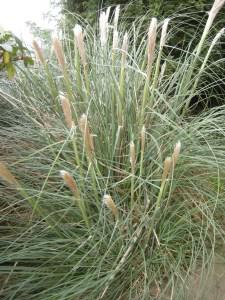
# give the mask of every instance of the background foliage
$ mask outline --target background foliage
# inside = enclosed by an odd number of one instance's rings
[[[25,66],[27,66],[34,63],[30,55],[28,50],[24,45],[22,41],[14,35],[11,32],[2,30],[1,32],[0,30],[0,71],[6,71],[9,78],[12,79],[15,74],[16,70],[15,66],[19,61],[23,61]]]
[[[198,11],[207,10],[210,4],[208,0],[198,0],[200,1],[192,0],[186,0],[188,1],[180,0],[169,0],[171,1],[163,0],[157,0],[153,1],[147,0],[139,0],[135,1],[123,0],[92,0],[88,1],[84,0],[61,0],[61,3],[64,9],[70,12],[74,13],[78,13],[85,17],[92,15],[93,16],[97,10],[103,7],[110,6],[114,6],[120,4],[123,6],[128,5],[129,7],[127,11],[128,16],[132,19],[143,14],[149,9],[153,15],[158,16],[162,16],[174,13],[174,11],[180,11],[189,9]]]

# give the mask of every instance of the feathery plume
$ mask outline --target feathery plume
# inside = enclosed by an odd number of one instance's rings
[[[225,0],[215,0],[211,9],[208,13],[208,18],[203,34],[202,39],[206,39],[205,38],[209,31],[212,25],[214,20],[219,12],[221,10],[225,3]]]
[[[168,27],[168,26],[170,19],[168,18],[167,17],[164,21],[162,28],[162,31],[160,41],[160,48],[163,48],[165,46],[167,33]]]
[[[118,35],[119,37],[117,28],[118,26],[118,22],[120,9],[120,5],[119,5],[117,6],[116,6],[114,15],[114,19],[113,34],[113,47],[112,47],[114,51],[117,47],[118,49],[118,41],[119,43]]]
[[[120,5],[117,5],[115,9],[114,20],[114,30],[117,31],[119,17],[120,9]]]
[[[61,42],[59,40],[57,37],[54,37],[52,43],[53,48],[59,64],[63,71],[64,69],[65,71],[66,67],[65,58]]]
[[[79,122],[79,126],[80,130],[82,133],[85,145],[89,158],[92,158],[92,153],[93,155],[94,149],[93,136],[91,134],[90,129],[88,125],[87,115],[85,114],[83,114],[80,119]]]
[[[46,63],[43,52],[41,48],[37,42],[36,40],[33,40],[32,44],[35,51],[35,53],[37,58],[41,63],[42,64],[44,65]]]
[[[60,95],[60,98],[63,111],[67,127],[70,129],[72,128],[74,124],[72,116],[71,105],[69,99],[62,95]]]
[[[64,170],[61,170],[60,173],[61,177],[63,178],[64,182],[71,191],[72,191],[76,198],[80,198],[80,193],[76,183],[74,179],[70,173]]]
[[[205,40],[209,32],[215,18],[221,9],[224,5],[225,4],[225,0],[215,0],[211,9],[208,13],[208,17],[207,22],[204,29],[203,33],[197,48],[196,51],[196,58],[194,62],[196,62],[196,60],[199,56],[203,46]]]
[[[216,35],[212,41],[212,43],[210,49],[210,51],[213,46],[214,48],[214,46],[225,32],[225,28],[222,28]]]
[[[104,47],[106,45],[108,37],[108,23],[107,14],[105,12],[101,12],[100,15],[99,22],[100,38],[100,42],[102,47]]]
[[[109,19],[111,7],[109,6],[106,11],[106,20],[108,24],[109,20]]]
[[[133,174],[135,170],[136,159],[135,148],[134,142],[132,140],[130,143],[130,160],[132,171]]]
[[[225,28],[222,28],[216,35],[212,41],[207,53],[205,56],[205,57],[200,69],[201,73],[203,71],[205,67],[209,57],[213,49],[213,48],[221,37],[225,32]],[[195,82],[194,87],[195,89],[199,81],[199,79],[198,78]]]
[[[118,210],[116,206],[114,201],[113,200],[111,196],[106,194],[105,196],[104,194],[103,201],[103,202],[107,207],[108,208],[110,209],[112,213],[116,220],[118,217]]]
[[[14,176],[9,170],[3,162],[0,162],[0,177],[2,177],[4,181],[5,181],[10,184],[13,185],[19,186],[19,185],[15,177]]]
[[[74,31],[75,42],[75,46],[77,47],[81,60],[82,63],[84,67],[85,67],[87,63],[86,58],[85,45],[84,41],[84,37],[83,33],[82,28],[79,24],[76,24],[73,31]]]
[[[173,166],[175,169],[176,164],[180,154],[181,147],[181,143],[182,142],[178,141],[175,146],[174,149],[173,155],[172,156]]]
[[[209,13],[210,14],[212,14],[216,16],[221,9],[225,3],[225,0],[215,0],[213,5]]]
[[[170,172],[171,167],[172,163],[172,159],[171,157],[167,157],[164,162],[164,167],[162,176],[161,181],[164,182],[165,182],[165,181],[167,178]]]
[[[153,62],[154,58],[154,54],[156,42],[157,30],[157,20],[156,18],[152,18],[149,28],[148,35],[148,52],[148,74],[150,77]]]

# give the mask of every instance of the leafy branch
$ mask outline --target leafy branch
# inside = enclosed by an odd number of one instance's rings
[[[26,67],[33,64],[33,60],[29,53],[29,51],[23,44],[21,40],[10,32],[8,31],[4,31],[0,32],[0,72],[5,71],[6,71],[9,79],[13,78],[16,72],[16,64],[20,61],[22,61]]]

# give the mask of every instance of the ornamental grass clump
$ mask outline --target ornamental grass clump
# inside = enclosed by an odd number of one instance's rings
[[[212,20],[222,7],[225,1],[215,1],[202,37],[196,46],[193,39],[187,49],[180,50],[180,57],[172,57],[176,45],[170,45],[170,37],[177,33],[173,17],[161,22],[155,18],[149,19],[150,27],[144,30],[140,20],[134,23],[131,29],[126,31],[119,17],[120,9],[101,11],[98,31],[94,32],[80,20],[74,23],[74,38],[69,34],[53,40],[53,54],[49,57],[44,56],[44,52],[35,41],[33,45],[37,56],[37,63],[31,69],[22,69],[13,82],[1,81],[0,99],[2,107],[0,135],[0,222],[1,226],[0,249],[0,299],[70,300],[79,299],[138,299],[167,299],[182,300],[181,291],[188,294],[188,281],[195,273],[208,268],[214,256],[224,243],[224,226],[223,217],[225,193],[224,185],[225,165],[225,105],[193,113],[191,100],[222,96],[215,93],[215,86],[222,82],[220,67],[224,60],[211,61],[213,50],[218,49],[225,30],[216,35],[210,31]],[[206,75],[211,78],[210,86],[205,79]]]

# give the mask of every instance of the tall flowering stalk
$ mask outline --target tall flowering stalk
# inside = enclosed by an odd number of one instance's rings
[[[215,0],[213,5],[211,9],[208,14],[208,17],[206,25],[200,41],[197,47],[196,52],[195,59],[194,63],[198,57],[202,49],[202,47],[208,34],[217,15],[224,5],[225,4],[225,0]]]
[[[80,119],[79,122],[79,127],[81,132],[82,132],[84,143],[88,158],[91,160],[93,159],[94,149],[93,136],[91,134],[90,129],[88,123],[87,115],[85,114],[83,114]]]
[[[113,30],[113,37],[112,54],[112,61],[114,62],[115,49],[119,48],[118,47],[119,41],[118,24],[120,9],[120,5],[117,5],[115,11],[114,15]]]
[[[114,20],[114,22],[113,27],[114,25],[114,30],[118,30],[118,23],[120,11],[120,5],[117,5],[115,9]]]
[[[167,157],[164,162],[163,174],[162,175],[161,181],[163,185],[164,185],[170,172],[173,161],[171,157]]]
[[[78,51],[81,63],[83,67],[84,75],[86,83],[86,87],[88,92],[88,94],[90,89],[89,85],[88,72],[87,64],[86,51],[84,39],[84,36],[82,28],[79,24],[76,24],[74,28],[74,35],[75,43],[75,47]],[[82,90],[80,74],[79,69],[79,64],[77,61],[77,70],[80,88]],[[76,57],[76,61],[78,58],[79,57]]]
[[[193,95],[196,89],[201,77],[202,72],[203,72],[206,65],[208,61],[210,55],[214,47],[217,43],[220,38],[225,34],[225,28],[222,28],[216,35],[212,41],[208,51],[200,68],[200,70],[198,76],[196,76],[196,79],[192,87],[192,92],[189,94]],[[184,111],[188,108],[191,100],[191,96],[189,99],[187,99]]]
[[[148,59],[147,64],[147,75],[148,79],[149,79],[151,75],[152,67],[154,59],[155,48],[156,44],[157,30],[157,20],[156,18],[152,18],[149,28],[148,35],[147,55]]]
[[[158,210],[160,206],[161,201],[165,187],[165,185],[172,169],[174,170],[177,163],[178,159],[180,155],[181,147],[181,143],[179,140],[175,145],[173,153],[171,157],[167,157],[164,162],[163,174],[162,175],[161,180],[161,184],[159,194],[157,200],[156,206],[156,210]]]
[[[156,18],[152,18],[149,28],[148,34],[147,49],[147,71],[146,80],[143,93],[143,97],[141,107],[140,116],[139,118],[140,122],[140,126],[143,126],[144,121],[144,115],[147,101],[148,97],[149,99],[150,101],[149,105],[151,108],[153,99],[151,97],[149,98],[149,90],[150,85],[149,84],[151,76],[152,71],[152,67],[154,60],[154,56],[156,44],[157,30],[157,20]]]
[[[69,99],[62,95],[60,95],[61,104],[65,119],[66,124],[69,129],[71,129],[74,125],[72,114],[71,105]]]
[[[75,202],[77,202],[81,212],[83,218],[88,228],[89,226],[89,222],[88,218],[84,201],[81,198],[79,189],[75,180],[72,175],[68,172],[64,170],[61,170],[60,173],[61,177],[62,177],[64,182],[69,189],[70,189],[74,196]]]
[[[45,65],[46,64],[46,60],[45,59],[44,54],[41,48],[35,39],[34,41],[33,39],[32,45],[35,51],[36,56],[39,61],[40,61],[42,65]]]
[[[108,34],[109,26],[108,21],[110,10],[110,8],[108,8],[108,9],[105,13],[103,10],[100,14],[99,20],[99,24],[100,40],[101,46],[104,47],[106,46],[108,39]]]
[[[174,150],[172,157],[173,167],[174,169],[177,163],[177,161],[179,157],[181,149],[181,143],[182,142],[178,141],[175,146],[174,149]]]
[[[159,51],[157,58],[156,64],[154,77],[152,86],[153,90],[156,88],[158,80],[159,80],[159,73],[161,60],[162,54],[163,49],[166,43],[166,39],[167,35],[168,27],[170,19],[168,17],[166,20],[165,18],[162,28],[161,36],[160,40]]]
[[[123,123],[123,106],[125,99],[125,72],[126,62],[128,50],[128,33],[126,32],[123,39],[122,48],[121,64],[120,79],[119,89],[120,91],[120,96],[118,100],[118,116],[119,124],[122,125]]]
[[[52,43],[53,49],[55,53],[58,63],[62,71],[63,75],[64,82],[67,92],[68,97],[71,102],[73,98],[74,98],[72,89],[72,85],[69,77],[66,65],[66,61],[65,56],[63,49],[62,43],[60,41],[57,37],[53,37]],[[76,117],[77,119],[77,114]]]
[[[82,27],[78,24],[76,24],[73,31],[74,31],[75,45],[78,50],[80,56],[81,62],[84,68],[85,69],[86,69],[87,63],[85,47],[84,38]]]
[[[53,103],[54,103],[57,108],[58,108],[58,104],[56,100],[58,92],[57,93],[57,88],[52,75],[50,71],[49,67],[45,58],[42,48],[41,48],[36,40],[33,40],[32,45],[33,47],[37,58],[44,67],[44,68],[46,72],[47,78],[50,88],[52,96]]]
[[[201,62],[200,61],[199,57],[203,47],[205,41],[209,33],[215,18],[224,5],[225,4],[225,0],[215,0],[211,9],[208,13],[208,18],[202,35],[199,43],[196,48],[194,52],[194,56],[190,64],[190,66],[186,73],[187,75],[183,77],[183,82],[181,82],[181,87],[179,88],[183,91],[182,92],[184,95],[188,93],[192,96],[195,92],[195,90],[199,81],[200,76],[195,76],[196,78],[195,82],[190,88],[187,82],[190,82],[194,76],[194,71],[196,67],[197,63]],[[192,97],[187,98],[189,99],[185,99],[185,104],[183,108],[182,106],[182,116],[185,115],[186,111],[187,111]],[[215,44],[211,44],[210,48],[206,56],[205,57],[202,67],[204,67],[206,62],[207,62],[209,55],[214,45]],[[217,38],[221,36],[221,31],[214,40],[214,43],[217,39]],[[200,74],[202,70],[200,68]]]
[[[77,186],[77,184],[72,175],[68,172],[64,170],[61,170],[60,173],[61,177],[63,178],[64,182],[66,185],[71,191],[78,200],[80,198],[80,194],[79,190]]]
[[[61,42],[60,41],[57,37],[53,37],[53,39],[52,43],[55,54],[58,61],[59,65],[64,73],[65,69],[66,71],[66,64],[65,57]]]
[[[116,220],[118,220],[118,216],[119,216],[117,207],[114,201],[110,195],[106,194],[105,194],[103,198],[103,204],[107,206],[107,208],[111,210],[111,212]]]

